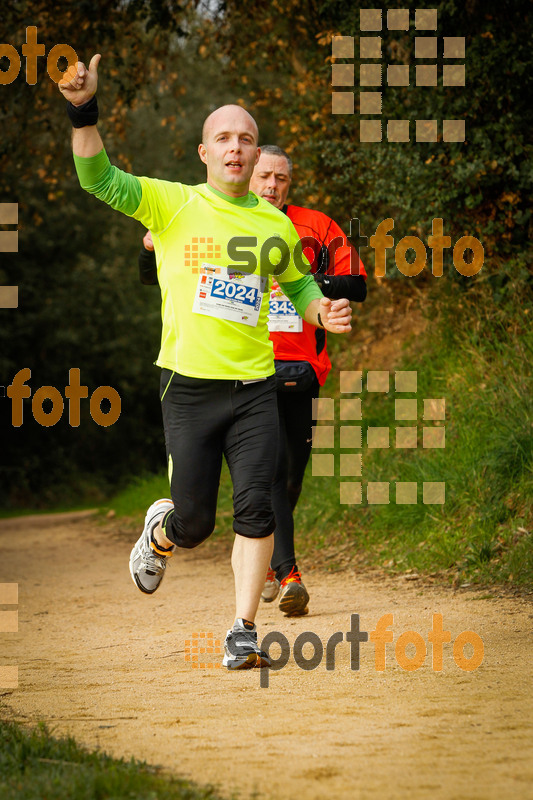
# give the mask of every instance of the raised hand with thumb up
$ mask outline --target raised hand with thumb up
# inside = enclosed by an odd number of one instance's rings
[[[91,59],[88,70],[82,62],[78,62],[67,70],[63,78],[58,84],[59,89],[67,101],[71,102],[75,106],[80,106],[87,102],[95,95],[98,83],[98,65],[101,58],[101,54],[95,54]]]

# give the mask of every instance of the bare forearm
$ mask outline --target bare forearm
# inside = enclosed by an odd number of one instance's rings
[[[305,310],[304,319],[310,324],[316,327],[320,327],[318,319],[318,314],[320,311],[320,299],[313,299],[309,304]]]
[[[103,142],[96,126],[88,126],[81,128],[73,128],[72,133],[72,147],[74,155],[85,157],[90,157],[98,154],[103,148]]]

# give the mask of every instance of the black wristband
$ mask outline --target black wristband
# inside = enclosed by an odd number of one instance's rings
[[[79,106],[75,106],[70,102],[67,103],[66,111],[74,128],[78,129],[83,127],[96,125],[98,121],[98,106],[96,96],[95,94],[89,101]]]
[[[324,296],[330,299],[338,299],[345,298],[350,301],[359,302],[363,302],[366,297],[367,291],[365,278],[361,275],[352,275],[322,275],[321,280],[317,280],[315,275],[313,276]]]

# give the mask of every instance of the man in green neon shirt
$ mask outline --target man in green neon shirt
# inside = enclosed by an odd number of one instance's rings
[[[159,587],[169,558],[179,547],[193,548],[206,539],[214,528],[222,455],[227,460],[233,482],[235,542],[232,555],[236,600],[236,621],[226,636],[224,665],[233,670],[269,665],[268,656],[258,648],[255,617],[272,551],[275,522],[271,504],[271,485],[275,464],[278,421],[272,347],[267,337],[268,282],[273,273],[301,315],[310,323],[339,334],[351,330],[351,310],[347,300],[327,300],[293,255],[300,240],[288,217],[249,191],[249,181],[259,156],[257,124],[239,105],[222,106],[207,117],[198,151],[207,168],[207,183],[193,186],[128,175],[110,164],[97,129],[96,94],[100,56],[95,54],[88,69],[80,62],[58,86],[68,102],[67,110],[73,124],[73,152],[81,186],[120,212],[136,218],[151,230],[158,259],[162,302],[162,342],[157,364],[162,368],[161,395],[172,500],[158,500],[148,509],[144,529],[130,556],[131,577],[140,590],[151,595]]]

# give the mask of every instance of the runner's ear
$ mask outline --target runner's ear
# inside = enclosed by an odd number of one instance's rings
[[[204,164],[207,164],[207,152],[205,147],[203,143],[199,144],[198,149],[199,156],[201,160]]]

